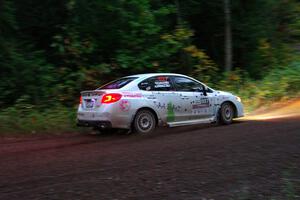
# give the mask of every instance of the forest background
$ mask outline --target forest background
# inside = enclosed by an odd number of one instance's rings
[[[272,102],[300,97],[300,2],[296,0],[169,0],[36,0],[0,0],[0,133],[8,134],[19,133],[59,133],[80,130],[76,128],[76,111],[81,90],[94,89],[106,82],[127,75],[150,72],[169,72],[182,73],[196,78],[214,88],[232,92],[240,96],[248,112],[261,106],[266,106]]]

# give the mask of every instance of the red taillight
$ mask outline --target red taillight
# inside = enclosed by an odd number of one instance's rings
[[[82,96],[80,96],[80,104],[82,104]]]
[[[117,93],[112,93],[110,94],[105,94],[102,98],[101,103],[113,103],[119,101],[121,99],[122,95]]]

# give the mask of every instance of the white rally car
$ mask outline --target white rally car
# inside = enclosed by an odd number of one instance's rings
[[[230,124],[234,118],[242,117],[244,115],[242,102],[240,98],[230,93],[212,89],[197,80],[187,76],[179,74],[167,73],[154,73],[150,74],[141,74],[124,77],[109,83],[95,90],[81,92],[80,104],[78,108],[77,119],[77,124],[80,126],[94,127],[105,130],[108,129],[124,129],[133,130],[138,133],[145,134],[151,133],[158,125],[171,127],[178,126],[217,122],[224,124]]]

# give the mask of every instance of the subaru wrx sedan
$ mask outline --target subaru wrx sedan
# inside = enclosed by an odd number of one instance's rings
[[[171,127],[196,124],[217,122],[221,124],[231,124],[234,118],[238,118],[244,116],[243,106],[240,98],[230,93],[212,89],[199,81],[185,75],[169,73],[153,73],[151,74],[141,74],[124,77],[106,84],[95,90],[81,92],[80,102],[77,115],[77,123],[79,126],[94,127],[104,130],[111,129],[128,129],[140,134],[149,134],[158,126],[167,126]]]

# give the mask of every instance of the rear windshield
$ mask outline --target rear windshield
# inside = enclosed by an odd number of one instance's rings
[[[97,89],[119,89],[123,87],[138,77],[125,77],[127,78],[122,78],[111,82],[102,86],[99,88]]]

